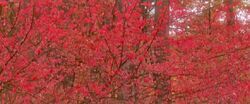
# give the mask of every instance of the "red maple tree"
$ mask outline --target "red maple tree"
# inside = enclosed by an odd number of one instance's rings
[[[0,2],[0,93],[1,103],[78,103],[86,103],[117,104],[122,103],[149,104],[154,103],[159,104],[184,103],[249,103],[249,89],[250,49],[249,20],[243,21],[237,18],[237,9],[242,11],[248,4],[234,0],[203,1],[183,0],[42,0],[8,0],[10,1]]]

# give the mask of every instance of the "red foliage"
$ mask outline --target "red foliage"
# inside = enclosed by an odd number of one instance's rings
[[[156,3],[140,0],[28,0],[14,0],[7,2],[0,2],[0,96],[2,103],[96,103],[147,103],[229,103],[249,103],[250,92],[249,73],[250,65],[249,61],[250,55],[250,46],[249,24],[240,23],[240,20],[234,20],[229,16],[236,15],[231,10],[232,6],[242,5],[238,2],[228,6],[222,5],[218,5],[213,8],[199,9],[201,13],[188,11],[190,4],[176,0],[160,0]],[[228,24],[216,21],[223,13],[227,13]],[[207,19],[206,14],[208,10],[214,13]],[[205,6],[196,2],[197,9]]]

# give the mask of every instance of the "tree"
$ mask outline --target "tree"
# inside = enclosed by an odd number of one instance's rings
[[[91,103],[126,103],[142,104],[153,103],[157,104],[174,103],[249,103],[249,49],[250,40],[248,27],[235,19],[236,12],[230,10],[240,4],[228,1],[229,6],[222,4],[227,2],[217,1],[211,1],[209,2],[194,0],[187,1],[181,0],[78,0],[16,0],[18,1],[0,3],[0,85],[1,103]],[[222,11],[233,15],[227,16],[226,20],[230,25],[219,22]],[[229,31],[233,31],[233,35],[229,35]]]

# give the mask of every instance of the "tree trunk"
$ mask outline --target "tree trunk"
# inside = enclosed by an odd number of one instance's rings
[[[227,31],[230,36],[233,36],[234,32],[235,17],[234,10],[233,6],[234,0],[226,0],[225,3],[227,7],[228,5],[228,8],[226,18],[226,22],[228,27]]]
[[[208,34],[211,35],[212,33],[211,34],[212,30],[212,19],[211,14],[212,16],[212,12],[211,8],[212,10],[211,5],[211,0],[209,0],[209,2],[208,7],[209,5],[208,9],[209,7],[208,12],[208,25],[209,23],[208,30]]]
[[[159,35],[163,35],[165,34],[169,35],[169,22],[170,16],[169,11],[170,13],[169,8],[169,4],[170,4],[169,0],[155,0],[155,14],[154,19],[157,24],[161,24],[160,25],[159,27],[161,28],[159,34]],[[158,4],[160,3],[158,2],[162,2],[161,5],[156,5]]]

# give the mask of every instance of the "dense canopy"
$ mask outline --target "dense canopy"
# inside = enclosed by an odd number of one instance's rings
[[[250,0],[0,0],[0,100],[1,104],[52,104],[56,103],[61,104],[202,104],[246,104],[250,103],[250,9]]]

